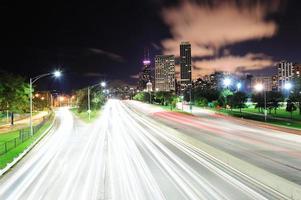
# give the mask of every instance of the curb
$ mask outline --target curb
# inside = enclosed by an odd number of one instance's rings
[[[1,177],[5,174],[13,167],[28,153],[29,153],[32,148],[47,134],[52,128],[54,124],[55,120],[55,115],[54,118],[51,124],[35,141],[20,154],[19,155],[18,157],[14,158],[14,160],[10,163],[7,164],[6,167],[1,170],[0,171],[0,177]]]

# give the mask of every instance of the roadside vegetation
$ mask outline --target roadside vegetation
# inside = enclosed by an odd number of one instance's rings
[[[29,128],[16,130],[14,131],[9,132],[0,134],[0,169],[4,168],[7,164],[11,162],[17,157],[34,142],[42,135],[47,128],[49,128],[52,123],[54,119],[54,115],[52,113],[45,121],[40,123],[41,124],[36,125],[37,129],[33,136],[29,136]],[[21,131],[23,135],[23,136],[21,136]],[[6,148],[8,150],[5,152]],[[25,137],[24,134],[26,135]]]
[[[28,122],[29,112],[29,101],[30,89],[28,81],[25,78],[18,75],[0,71],[0,124],[1,128],[0,135],[0,168],[4,167],[27,148],[51,125],[54,116],[51,114],[42,118],[37,118],[34,124],[34,135],[29,134]],[[33,97],[33,115],[39,114],[42,111],[46,111],[52,114],[50,100],[46,96],[36,93]],[[17,124],[14,122],[25,119],[23,121]]]
[[[88,89],[86,88],[81,89],[76,91],[75,93],[77,97],[77,99],[75,107],[70,110],[74,113],[74,115],[83,121],[88,123],[91,122],[101,115],[101,107],[105,104],[106,100],[106,95],[104,91],[100,88],[95,87],[90,90],[90,111],[89,111],[88,106]],[[90,112],[90,121],[89,118],[89,113]]]
[[[273,124],[293,128],[301,129],[301,78],[295,80],[293,89],[288,94],[278,91],[267,91],[264,95],[264,92],[259,92],[247,94],[235,88],[209,89],[207,88],[214,88],[209,85],[204,86],[202,85],[194,85],[191,92],[191,97],[190,95],[190,89],[185,90],[183,97],[177,97],[174,93],[168,92],[140,92],[135,95],[133,99],[154,104],[161,105],[165,108],[169,108],[174,111],[181,112],[176,106],[177,102],[184,101],[188,103],[191,99],[191,104],[195,106],[216,111],[225,114],[237,117],[260,121],[264,121],[265,108],[266,106],[267,122]]]

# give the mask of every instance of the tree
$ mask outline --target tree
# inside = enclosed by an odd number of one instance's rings
[[[291,94],[289,98],[292,102],[296,103],[295,104],[299,109],[299,115],[301,115],[301,93],[299,92],[295,92]]]
[[[80,113],[84,111],[87,111],[88,109],[88,104],[87,89],[79,89],[81,90],[77,90],[76,92],[78,112]]]
[[[24,113],[29,111],[29,96],[30,92],[29,85],[25,80],[23,77],[3,72],[1,72],[0,75],[0,111],[4,111],[8,109],[11,113],[11,123],[13,126],[14,120],[14,113]]]
[[[239,108],[241,113],[241,109],[245,107],[245,103],[247,100],[247,95],[243,92],[237,92],[233,94],[228,96],[229,98],[228,97],[229,105],[231,106],[231,110],[233,108]]]
[[[106,100],[105,95],[102,90],[101,90],[98,88],[93,88],[91,91],[91,109],[94,110],[98,110],[104,105]]]
[[[299,115],[301,115],[301,77],[297,78],[296,78],[294,82],[294,89],[292,93],[290,94],[289,98],[292,102],[296,103],[295,104],[299,109]]]
[[[150,100],[150,94],[147,92],[140,92],[136,94],[133,98],[135,100],[145,102],[149,102]]]
[[[197,101],[203,98],[206,98],[208,102],[212,102],[218,100],[219,96],[219,92],[217,90],[204,88],[205,87],[196,87],[192,89],[192,96],[195,101]],[[185,101],[190,101],[190,93],[189,89],[186,89],[184,93],[184,97]]]
[[[252,94],[252,102],[256,104],[255,108],[259,108],[258,109],[260,113],[265,106],[263,105],[265,104],[264,99],[264,94],[262,93],[254,93],[256,94]]]
[[[172,99],[176,96],[171,92],[164,91],[160,91],[155,93],[155,97],[156,101],[160,103],[162,105],[167,105],[172,104],[170,103],[174,100]]]
[[[289,99],[287,101],[286,111],[291,113],[291,119],[293,119],[293,111],[295,111],[297,109],[294,103]]]
[[[208,106],[208,100],[206,98],[202,97],[198,98],[200,99],[195,100],[195,105],[200,107],[204,107]]]
[[[280,105],[280,102],[283,102],[284,98],[283,94],[280,92],[273,91],[269,91],[268,93],[267,91],[267,109],[268,107],[270,114],[273,108],[275,113],[276,114],[277,109]]]
[[[106,99],[105,96],[105,95],[102,90],[96,87],[90,90],[90,97],[91,101],[90,102],[90,109],[93,110],[97,110],[101,108],[104,104]],[[80,89],[75,92],[76,93],[77,101],[78,112],[80,113],[84,111],[88,111],[88,88],[83,88],[85,89]]]
[[[232,96],[233,94],[229,89],[225,89],[223,90],[222,90],[219,96],[218,101],[220,106],[226,107],[228,103],[228,96]]]

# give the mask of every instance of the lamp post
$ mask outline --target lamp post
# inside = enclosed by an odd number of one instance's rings
[[[232,81],[231,79],[227,77],[227,78],[224,79],[223,82],[224,87],[229,90],[230,85],[231,87]],[[227,93],[225,91],[223,95],[225,98],[225,107],[227,110],[227,105],[228,101],[227,98],[228,94],[228,90]]]
[[[255,85],[255,90],[259,92],[260,92],[262,91],[264,95],[264,119],[266,123],[267,117],[267,106],[266,91],[264,85],[261,83],[259,83]]]
[[[61,71],[60,71],[57,70],[52,73],[48,73],[42,74],[32,78],[31,77],[29,82],[30,86],[30,134],[33,135],[33,131],[32,118],[33,103],[32,102],[32,92],[33,84],[38,80],[41,78],[52,75],[57,78],[61,76]]]
[[[284,89],[288,92],[286,94],[289,99],[289,94],[291,91],[291,90],[293,87],[292,83],[288,82],[286,84],[285,82]]]
[[[236,84],[237,92],[240,91],[240,90],[242,86],[243,85],[239,82]]]
[[[87,90],[88,90],[87,94],[88,102],[88,118],[90,122],[91,116],[91,109],[90,96],[90,92],[91,88],[101,85],[100,86],[104,88],[106,87],[106,82],[102,81],[99,85],[99,83],[91,86],[88,86]]]

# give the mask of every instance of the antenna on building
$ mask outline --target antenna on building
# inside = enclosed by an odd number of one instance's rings
[[[146,65],[150,65],[149,53],[149,49],[148,48],[144,48],[144,58],[143,63],[146,67]]]

